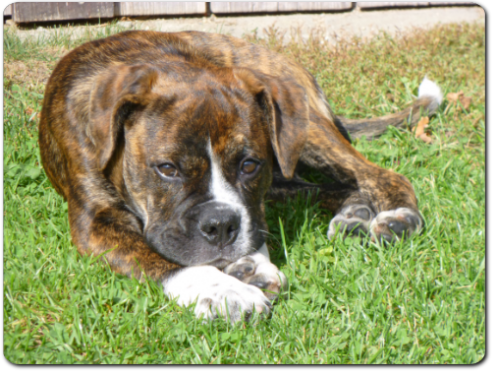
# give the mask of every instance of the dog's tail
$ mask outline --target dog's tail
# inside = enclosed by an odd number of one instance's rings
[[[339,121],[348,132],[352,139],[360,138],[364,136],[369,140],[384,133],[389,125],[398,128],[405,126],[410,127],[418,122],[421,116],[429,116],[434,113],[442,102],[443,96],[441,89],[437,84],[425,77],[418,89],[418,99],[409,107],[397,113],[380,117],[369,119],[361,119],[353,120],[338,116]]]

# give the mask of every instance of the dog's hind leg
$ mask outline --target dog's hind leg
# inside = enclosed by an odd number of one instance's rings
[[[365,233],[388,240],[403,236],[410,236],[421,229],[422,220],[417,207],[417,201],[413,188],[406,178],[392,171],[380,168],[365,158],[349,143],[332,123],[325,118],[319,123],[311,121],[308,131],[307,141],[300,159],[302,163],[327,175],[348,188],[338,192],[334,189],[327,189],[326,185],[321,186],[318,199],[337,215],[331,221],[328,237],[332,238],[338,229],[356,235]]]
[[[408,109],[393,115],[367,120],[353,120],[324,116],[316,110],[311,113],[306,143],[299,162],[309,167],[317,170],[350,188],[337,195],[336,189],[327,189],[326,185],[321,186],[319,197],[323,205],[336,213],[331,222],[327,237],[332,238],[338,230],[356,235],[364,233],[390,241],[405,236],[410,236],[422,229],[423,221],[417,207],[417,198],[409,181],[404,177],[392,171],[381,168],[369,161],[356,150],[339,130],[342,125],[351,133],[352,138],[363,136],[371,138],[384,132],[388,125],[399,126],[408,122],[416,121],[423,114],[432,114],[443,98],[439,87],[425,78],[419,90],[420,96]]]

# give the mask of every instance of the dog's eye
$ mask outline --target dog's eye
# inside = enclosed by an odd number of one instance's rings
[[[161,175],[165,177],[172,178],[173,178],[178,176],[178,171],[174,165],[167,163],[163,164],[155,167],[156,171]]]
[[[247,175],[251,175],[256,173],[260,165],[257,161],[249,159],[244,161],[243,161],[241,165],[241,171],[242,173]]]

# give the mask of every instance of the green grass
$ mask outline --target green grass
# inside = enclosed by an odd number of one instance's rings
[[[158,286],[151,282],[140,283],[116,274],[96,259],[80,256],[71,242],[66,205],[52,188],[41,167],[37,139],[37,123],[46,80],[60,55],[96,33],[71,40],[69,29],[59,28],[56,37],[22,42],[13,31],[5,33],[4,126],[4,356],[13,363],[358,363],[465,364],[479,362],[485,354],[485,37],[483,25],[450,25],[397,38],[384,35],[369,41],[357,40],[333,46],[321,45],[318,32],[307,46],[297,40],[283,47],[277,29],[260,38],[254,35],[247,37],[299,60],[315,74],[338,114],[353,117],[378,116],[403,108],[411,101],[424,74],[441,84],[445,94],[462,90],[474,100],[468,110],[445,102],[429,124],[434,142],[426,145],[409,131],[392,129],[375,142],[357,141],[354,145],[373,162],[403,174],[413,182],[427,229],[422,235],[388,247],[361,243],[352,239],[328,241],[325,235],[331,214],[303,197],[293,201],[268,205],[271,255],[291,281],[289,299],[276,304],[270,320],[232,326],[221,320],[205,323],[195,319],[192,311],[168,301]],[[113,24],[100,27],[100,37],[120,30]]]

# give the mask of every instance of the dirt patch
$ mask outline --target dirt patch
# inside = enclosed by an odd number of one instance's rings
[[[7,81],[7,85],[16,84],[30,90],[40,90],[40,85],[45,86],[53,68],[53,65],[42,61],[28,61],[18,61],[4,62],[4,77]]]

